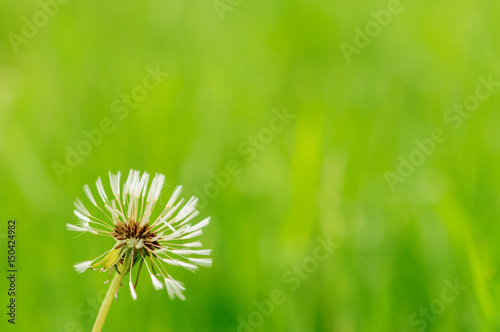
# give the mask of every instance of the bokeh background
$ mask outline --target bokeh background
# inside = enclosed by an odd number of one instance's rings
[[[252,314],[255,326],[241,327],[239,331],[499,331],[499,259],[500,175],[499,88],[454,130],[442,114],[475,92],[480,76],[500,81],[498,19],[500,3],[487,1],[401,1],[402,11],[348,62],[340,47],[342,42],[354,44],[355,30],[373,20],[372,12],[388,8],[387,1],[336,2],[295,0],[218,2],[219,13],[211,0],[196,2],[148,0],[136,4],[73,0],[59,6],[58,11],[15,51],[10,32],[22,37],[23,26],[42,10],[38,1],[4,1],[0,5],[0,199],[2,267],[6,268],[7,219],[17,219],[17,325],[6,324],[6,278],[2,274],[2,331],[90,331],[106,286],[107,274],[89,271],[79,276],[71,265],[95,257],[111,245],[109,239],[66,231],[65,223],[74,222],[72,201],[85,196],[81,187],[107,175],[108,171],[127,173],[130,168],[165,174],[169,184],[161,195],[164,203],[175,185],[185,185],[185,197],[203,191],[212,180],[210,173],[222,171],[232,159],[241,164],[241,172],[200,210],[214,220],[201,239],[213,251],[214,267],[194,273],[172,267],[172,275],[185,283],[187,301],[170,300],[165,291],[155,292],[147,275],[142,275],[135,303],[125,287],[111,308],[104,331],[237,331],[240,317],[246,322]],[[407,158],[416,148],[415,141],[429,138],[435,128],[443,128],[448,138],[392,191],[384,175],[397,170],[400,156]],[[54,162],[65,163],[69,147],[74,150],[103,119],[110,119],[113,130],[60,179],[54,170]],[[123,118],[113,110],[112,104],[141,84],[149,66],[170,74]],[[277,110],[285,109],[296,117],[248,162],[238,147],[268,127]],[[313,254],[320,238],[329,238],[339,245],[326,261],[319,262],[293,292],[282,277]],[[467,286],[455,299],[418,324],[409,317],[441,299],[447,280]],[[267,316],[256,314],[256,302],[267,301],[274,289],[284,290],[287,299]]]

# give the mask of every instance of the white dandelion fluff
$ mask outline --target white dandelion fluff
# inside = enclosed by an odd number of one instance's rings
[[[178,266],[194,272],[200,266],[209,268],[212,264],[212,258],[207,258],[212,252],[208,249],[201,249],[201,242],[190,240],[203,234],[202,229],[210,223],[210,216],[192,226],[190,222],[200,214],[196,208],[197,198],[192,196],[187,202],[181,197],[182,186],[176,186],[166,206],[153,218],[154,210],[165,182],[165,175],[156,173],[148,187],[150,175],[145,172],[141,175],[140,171],[130,170],[128,178],[120,188],[121,173],[109,174],[111,195],[107,194],[101,178],[97,178],[96,185],[98,196],[94,196],[89,186],[85,185],[83,189],[90,202],[99,210],[99,214],[92,214],[80,199],[75,200],[75,213],[79,224],[66,224],[69,231],[86,232],[112,238],[115,245],[109,250],[93,260],[74,265],[75,271],[82,273],[88,269],[104,272],[114,268],[130,273],[129,285],[132,298],[136,300],[137,296],[135,288],[138,281],[132,282],[132,267],[139,263],[138,274],[144,264],[150,276],[154,287],[158,291],[165,286],[170,298],[186,299],[182,293],[185,289],[182,283],[172,278],[165,266]],[[102,205],[97,202],[94,197],[102,199]]]
[[[92,262],[93,261],[86,261],[74,265],[75,270],[79,273],[82,273],[87,270],[91,266]]]

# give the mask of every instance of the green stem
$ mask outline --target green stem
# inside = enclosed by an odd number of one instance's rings
[[[104,300],[102,304],[93,327],[92,332],[98,332],[102,331],[103,326],[110,307],[114,297],[118,290],[131,262],[131,257],[130,253],[126,253],[122,263],[119,267],[117,263],[117,271],[113,279],[107,292]]]

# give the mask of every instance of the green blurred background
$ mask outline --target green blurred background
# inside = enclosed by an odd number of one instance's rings
[[[371,12],[386,9],[387,1],[336,2],[295,0],[223,2],[219,14],[210,0],[195,2],[149,0],[134,4],[70,0],[15,52],[8,34],[22,35],[23,17],[30,21],[42,10],[38,1],[5,1],[0,4],[0,180],[1,252],[5,272],[7,219],[17,219],[17,325],[6,324],[6,277],[2,275],[2,331],[91,331],[108,274],[89,271],[79,276],[71,265],[93,258],[113,245],[109,239],[66,231],[65,223],[74,222],[72,202],[76,197],[86,200],[81,186],[102,177],[108,186],[107,171],[127,173],[130,168],[165,174],[169,185],[162,194],[163,204],[175,185],[183,184],[186,196],[203,191],[212,180],[209,172],[220,172],[234,159],[242,168],[201,210],[202,216],[211,215],[213,221],[201,239],[207,248],[213,248],[213,267],[195,273],[171,267],[172,276],[185,283],[187,301],[170,300],[165,291],[155,292],[147,275],[140,277],[137,302],[131,299],[127,288],[122,289],[108,316],[104,331],[237,331],[239,320],[253,319],[255,327],[241,327],[239,331],[500,331],[498,308],[500,304],[499,267],[500,172],[499,90],[494,92],[455,130],[442,118],[445,111],[474,93],[480,76],[500,79],[498,21],[499,3],[487,1],[402,1],[402,10],[348,63],[340,47],[342,42],[353,44],[356,25],[362,28],[373,19]],[[392,192],[383,174],[397,171],[399,155],[407,158],[416,147],[414,140],[428,139],[435,128],[443,128],[448,139]],[[113,102],[142,83],[148,68],[157,68],[170,74],[122,119],[112,108]],[[114,129],[59,180],[52,163],[64,163],[68,147],[74,149],[107,117]],[[329,237],[340,246],[292,291],[283,276],[313,255],[319,239]],[[297,116],[248,162],[238,147],[268,127],[276,108]],[[410,316],[440,299],[447,282],[456,280],[468,288],[436,314],[417,325]],[[275,288],[285,291],[287,301],[276,306],[268,318],[258,312],[255,304],[267,301]]]

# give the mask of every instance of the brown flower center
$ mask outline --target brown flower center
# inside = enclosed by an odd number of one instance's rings
[[[127,243],[133,243],[134,245],[138,244],[142,242],[142,246],[136,248],[140,249],[144,248],[148,256],[156,249],[162,248],[156,239],[157,235],[147,224],[141,226],[137,221],[131,219],[124,223],[118,222],[115,226],[114,230],[111,234],[116,240],[122,242],[116,247],[116,249],[121,247]]]

